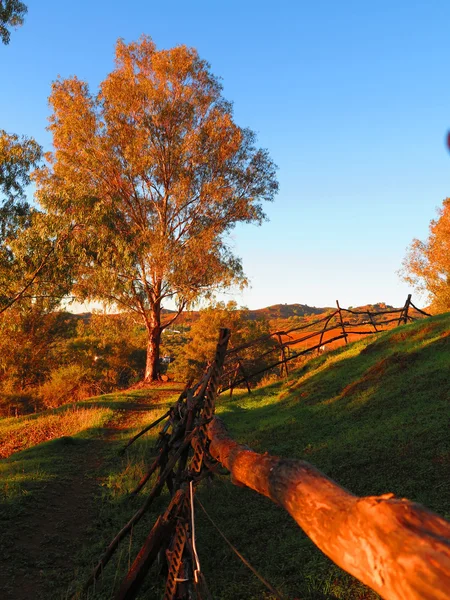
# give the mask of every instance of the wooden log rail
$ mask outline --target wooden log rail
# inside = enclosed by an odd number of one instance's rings
[[[214,418],[208,427],[211,455],[230,471],[233,483],[244,485],[269,498],[287,510],[318,548],[339,566],[376,591],[386,600],[448,600],[450,596],[450,523],[418,504],[386,494],[380,496],[358,497],[341,487],[307,462],[259,454],[233,440],[220,419]]]
[[[248,377],[250,379],[279,366],[284,362],[284,360],[280,360],[276,362],[262,368],[256,371],[251,372]],[[320,348],[322,345],[318,344],[296,353],[287,358],[288,361],[292,360],[301,356],[312,352]],[[327,340],[327,344],[345,338],[342,334]],[[243,383],[247,381],[247,379],[242,378],[237,381],[233,382],[233,387],[235,388]],[[224,386],[220,388],[219,395],[230,389],[231,386],[224,385]]]
[[[287,336],[294,332],[312,328],[321,323],[327,322],[340,313],[337,309],[320,319],[283,331],[278,331],[258,337],[239,346],[231,348],[227,352],[227,356],[240,352],[255,345],[260,344],[271,339],[276,338],[280,335]],[[346,312],[353,315],[366,315],[370,318],[388,315],[399,314],[403,312],[404,308],[405,307],[394,309],[375,311],[359,311],[352,309],[340,307],[341,312]],[[427,317],[433,316],[418,308],[410,301],[409,303],[416,311]],[[375,323],[380,325],[393,322],[399,320],[394,318],[385,322]],[[324,329],[326,330],[326,325]]]
[[[266,334],[227,351],[225,369],[222,375],[222,383],[220,387],[220,393],[233,389],[244,383],[248,386],[251,379],[265,372],[280,366],[287,376],[288,372],[288,362],[300,356],[315,350],[319,352],[325,346],[342,338],[348,344],[348,335],[356,335],[361,336],[380,333],[387,330],[383,328],[393,323],[399,324],[418,319],[407,313],[410,306],[424,316],[432,316],[413,305],[410,294],[408,296],[405,304],[402,308],[377,311],[361,311],[341,308],[336,300],[337,310],[330,312],[324,317],[313,322],[309,323],[283,331],[277,331]],[[251,364],[245,364],[244,356],[237,354],[247,349],[269,342],[274,341],[273,346],[259,354],[256,360],[261,360],[272,354],[281,350],[281,359],[255,371],[251,369]],[[319,342],[303,350],[294,352],[287,356],[285,349],[313,339],[319,337]],[[343,313],[347,313],[351,316],[366,316],[369,320],[344,320]],[[326,339],[325,334],[329,334],[336,330],[340,330],[342,334]],[[239,378],[239,369],[236,369],[236,355],[239,359],[240,369],[244,376]],[[366,325],[370,326],[374,331],[365,331],[358,328]],[[294,338],[291,333],[305,331],[300,337]],[[310,330],[322,323],[321,329]],[[399,315],[390,318],[391,315]]]

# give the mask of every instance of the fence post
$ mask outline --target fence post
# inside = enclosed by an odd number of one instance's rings
[[[368,315],[371,323],[376,333],[378,330],[372,316],[372,313],[369,311],[368,310]]]
[[[340,305],[338,300],[336,300],[336,304],[338,309],[341,326],[345,341],[346,344],[348,344],[347,334],[345,330],[344,322],[342,316]]]
[[[240,369],[245,380],[246,386],[249,394],[251,394],[251,390],[247,373],[239,356],[240,355],[237,355],[238,363]]]
[[[230,388],[230,399],[232,398],[234,387],[234,382],[236,381],[239,370],[239,364],[237,364],[229,382]]]
[[[282,363],[281,376],[283,372],[283,366],[285,372],[286,378],[288,375],[288,369],[286,356],[285,351],[280,334],[277,334],[278,340],[280,346],[281,354],[280,358],[283,362]]]
[[[320,354],[320,348],[322,345],[323,337],[325,332],[326,332],[328,325],[328,324],[333,317],[335,316],[337,311],[336,311],[330,315],[326,320],[323,328],[321,332],[318,346],[317,353],[318,354]]]
[[[397,326],[399,326],[402,322],[402,320],[404,324],[407,324],[408,316],[408,312],[411,301],[412,294],[409,294],[402,310],[401,311],[399,319]]]
[[[227,328],[220,328],[218,343],[217,343],[215,356],[210,368],[210,373],[206,389],[201,403],[202,415],[206,421],[210,420],[214,415],[215,409],[215,402],[228,344],[231,334],[231,330]],[[199,452],[194,451],[194,455],[191,462],[191,471],[195,473],[199,473],[201,469],[203,458],[203,451]],[[206,444],[206,423],[199,428],[197,437],[199,448],[205,448]]]

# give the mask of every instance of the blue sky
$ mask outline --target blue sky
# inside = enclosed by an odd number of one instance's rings
[[[49,150],[52,141],[46,128],[49,111],[47,103],[51,82],[59,75],[65,77],[76,74],[94,89],[113,67],[114,46],[118,36],[132,42],[143,33],[151,35],[160,49],[182,44],[196,47],[216,75],[223,77],[224,96],[233,102],[236,122],[257,131],[259,144],[268,149],[279,168],[280,193],[274,203],[265,207],[270,220],[260,227],[238,226],[230,243],[241,258],[252,287],[231,297],[252,309],[281,302],[327,306],[339,299],[343,307],[381,301],[401,306],[410,290],[395,274],[413,237],[426,238],[430,221],[444,198],[449,195],[450,156],[443,141],[450,126],[450,38],[448,34],[450,7],[449,1],[320,1],[200,1],[160,3],[132,0],[126,3],[109,0],[66,2],[50,0],[29,0],[25,25],[12,33],[10,46],[0,46],[0,129],[33,136]]]

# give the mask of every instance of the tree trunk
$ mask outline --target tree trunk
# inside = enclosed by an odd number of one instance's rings
[[[158,305],[153,307],[152,313],[149,320],[146,324],[148,334],[147,353],[145,374],[144,381],[147,382],[157,381],[160,377],[160,349],[161,333],[160,306]]]

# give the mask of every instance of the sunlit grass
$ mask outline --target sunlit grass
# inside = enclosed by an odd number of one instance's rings
[[[448,434],[448,408],[450,384],[450,317],[446,315],[368,338],[314,358],[284,380],[255,390],[251,395],[241,391],[219,397],[216,410],[225,420],[233,437],[258,451],[307,460],[359,496],[391,492],[419,502],[448,518],[450,490],[450,442]],[[211,485],[201,484],[198,494],[208,511],[232,542],[268,580],[290,598],[309,600],[329,599],[372,600],[378,596],[330,562],[301,531],[284,510],[248,489],[234,486],[227,476],[215,476]],[[143,436],[121,457],[117,452],[132,436],[163,413],[177,398],[179,391],[156,401],[157,391],[140,390],[90,399],[85,406],[99,406],[115,411],[111,423],[118,425],[114,438],[103,445],[104,465],[101,472],[101,491],[97,501],[98,517],[90,528],[90,543],[74,559],[76,574],[67,595],[79,589],[108,543],[143,503],[155,476],[137,497],[130,498],[130,493],[151,464],[159,427]],[[197,510],[197,545],[201,563],[213,597],[218,600],[268,600],[272,597],[221,540],[201,512]],[[70,449],[60,439],[16,455],[14,478],[10,478],[12,494],[32,494],[34,489],[27,477],[27,463],[35,465],[32,475],[37,486],[61,476],[63,463],[68,476],[67,461],[56,462]],[[105,600],[112,597],[157,517],[170,500],[165,491],[122,545],[104,573],[92,599]],[[141,597],[162,598],[164,584],[154,569],[145,582]],[[119,426],[131,404],[149,394],[155,394],[155,402],[150,399],[149,410],[134,414],[124,429]],[[86,431],[87,440],[102,435],[102,429]]]
[[[282,382],[257,390],[250,395],[240,392],[231,400],[226,397],[220,398],[218,410],[235,438],[258,451],[307,460],[353,492],[363,496],[391,491],[422,503],[445,517],[450,517],[449,496],[450,441],[448,435],[448,403],[450,399],[450,317],[446,315],[367,338],[311,360]],[[201,491],[207,509],[235,545],[265,577],[290,597],[306,599],[333,598],[368,600],[379,596],[335,566],[319,552],[284,511],[249,490],[216,479],[212,488]],[[234,597],[251,600],[263,597],[264,589],[223,545],[207,522],[199,515],[200,549],[204,568],[214,598],[230,600]],[[228,568],[233,570],[233,584],[227,579]],[[217,569],[217,561],[227,565],[227,570]]]
[[[450,464],[450,448],[448,440],[448,374],[450,370],[450,350],[446,337],[450,323],[448,316],[367,338],[311,360],[283,381],[257,389],[251,395],[237,390],[231,399],[226,393],[217,400],[217,413],[224,418],[233,436],[258,451],[308,460],[351,491],[362,496],[390,491],[423,503],[444,516],[450,516],[445,498],[450,495],[450,482],[447,477]],[[208,511],[232,542],[268,580],[290,598],[306,600],[332,599],[373,600],[377,595],[329,561],[301,531],[287,513],[268,500],[247,489],[234,486],[227,477],[216,476],[211,485],[201,484],[198,494]],[[104,481],[103,505],[97,540],[89,550],[91,557],[99,556],[106,544],[143,502],[154,477],[138,497],[130,499],[128,495],[151,463],[157,431],[152,431],[130,448],[126,456],[115,461]],[[201,512],[197,510],[197,545],[202,566],[213,597],[220,600],[268,600],[272,597],[223,542]],[[169,502],[165,492],[133,532],[131,543],[127,542],[103,574],[103,583],[94,595],[97,600],[110,598],[124,576],[129,562],[134,559],[143,540],[160,512]],[[144,583],[142,597],[162,597],[164,583],[153,572]],[[154,407],[149,422],[167,408],[166,403]]]
[[[86,408],[75,406],[64,410],[52,411],[47,411],[39,415],[34,415],[30,417],[11,418],[0,421],[0,458],[6,458],[14,453],[56,438],[75,435],[90,428],[102,426],[113,413],[111,409],[104,407],[94,407]]]

